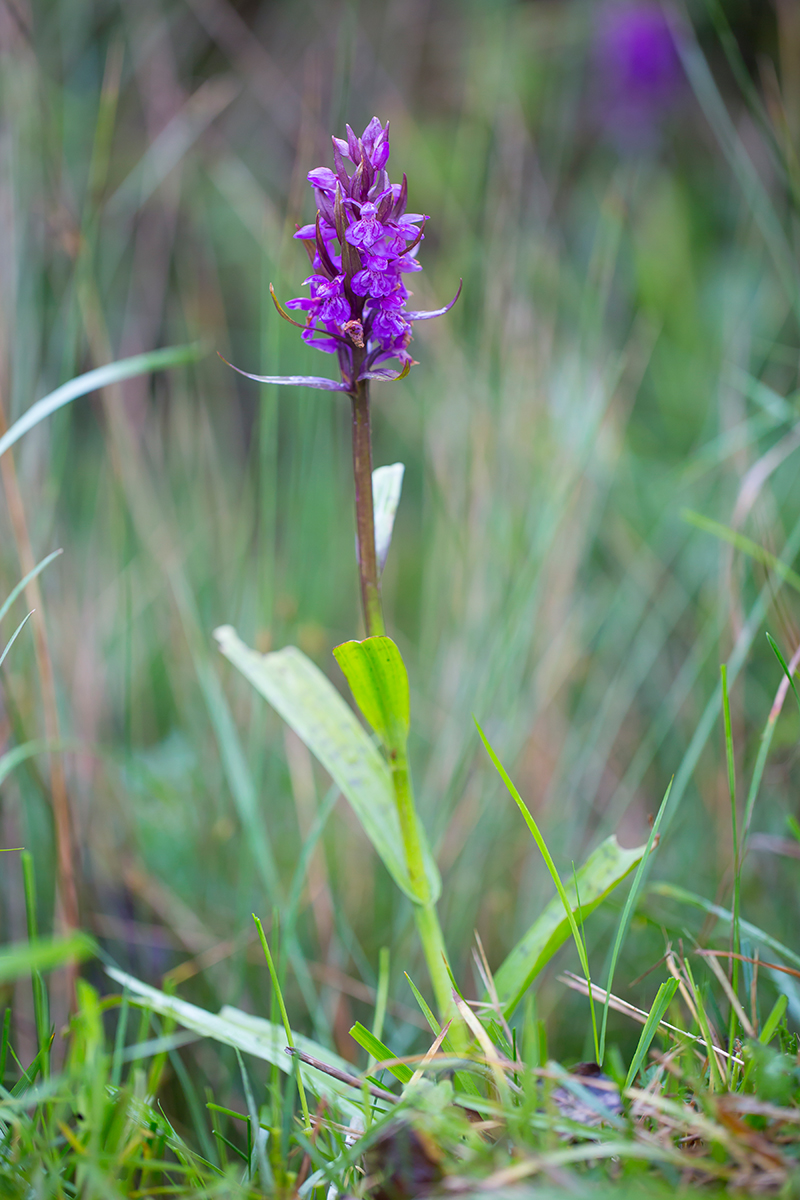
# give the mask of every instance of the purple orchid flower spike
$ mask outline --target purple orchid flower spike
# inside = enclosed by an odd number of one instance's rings
[[[325,352],[338,355],[342,385],[313,377],[303,377],[304,385],[354,394],[371,378],[390,379],[403,377],[414,363],[409,349],[413,322],[443,315],[457,301],[461,288],[449,305],[427,312],[408,310],[409,293],[402,276],[422,270],[417,255],[427,217],[418,213],[407,213],[407,183],[392,184],[385,170],[389,156],[389,129],[374,116],[359,139],[348,125],[345,138],[332,138],[335,170],[324,166],[311,170],[307,177],[313,189],[317,208],[316,222],[300,228],[294,236],[306,244],[314,273],[306,280],[311,296],[287,301],[285,308],[275,303],[284,319],[291,320],[286,308],[304,312],[303,341]],[[375,367],[394,358],[401,366],[395,373],[384,367],[376,376]]]
[[[353,412],[353,444],[359,565],[365,622],[368,634],[384,633],[375,547],[372,498],[369,382],[403,379],[415,363],[409,349],[414,321],[432,319],[447,312],[459,297],[461,286],[447,306],[429,311],[409,311],[404,275],[422,270],[417,257],[428,217],[406,211],[408,189],[405,174],[401,184],[392,184],[386,170],[389,154],[389,129],[374,116],[360,137],[347,125],[345,138],[333,138],[334,169],[318,166],[306,176],[314,191],[317,213],[315,222],[297,230],[295,237],[303,242],[311,260],[312,273],[305,281],[311,295],[289,301],[284,309],[270,287],[274,303],[283,318],[301,328],[303,341],[338,358],[341,382],[314,376],[271,377],[238,372],[259,382],[305,386],[349,394]],[[287,308],[305,313],[305,325],[293,320]],[[378,365],[392,360],[399,362],[399,369]]]

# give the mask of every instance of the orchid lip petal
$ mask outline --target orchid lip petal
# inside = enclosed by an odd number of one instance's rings
[[[403,314],[408,321],[418,321],[432,319],[445,314],[451,309],[458,299],[461,293],[464,280],[460,280],[459,287],[453,299],[446,305],[440,309],[427,311],[410,311]]]
[[[291,376],[281,377],[256,375],[242,370],[229,362],[219,353],[219,358],[238,373],[256,382],[281,385],[304,386],[331,391],[348,391],[348,385],[323,377],[309,376]]]

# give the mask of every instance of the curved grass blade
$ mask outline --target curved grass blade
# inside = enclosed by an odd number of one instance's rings
[[[23,619],[8,642],[0,655],[0,665],[1,667],[8,653],[19,635],[27,622],[33,614],[35,610],[31,610]]]
[[[274,991],[278,1002],[287,1042],[288,1049],[294,1049],[293,1037],[282,992],[269,945],[260,920],[256,915],[252,914],[268,967]],[[305,1124],[304,1126],[306,1133],[310,1133],[311,1126],[308,1108],[302,1079],[298,1073],[297,1079],[298,1091]]]
[[[588,959],[571,904],[547,846],[536,822],[484,734],[480,726],[476,720],[476,726],[484,746],[507,789],[515,801],[541,853],[555,886],[564,909],[571,933],[575,942],[582,968],[589,981],[590,977]],[[501,987],[501,981],[508,958],[497,974],[496,981],[499,998],[503,1004],[506,990]],[[513,999],[514,1007],[522,994],[521,990]],[[507,1007],[504,1015],[508,1015]]]
[[[32,405],[0,438],[0,456],[4,453],[24,435],[42,421],[73,400],[94,391],[136,376],[194,362],[206,352],[203,344],[195,343],[187,345],[162,349],[138,355],[99,367],[67,382]]]
[[[688,890],[665,881],[659,881],[648,886],[648,894],[661,896],[698,909],[716,917],[728,925],[733,921],[733,914],[728,910]],[[760,944],[772,950],[785,960],[800,969],[800,955],[758,927],[745,920],[740,920],[740,931],[755,943]]]
[[[769,644],[780,664],[787,678],[800,707],[800,695],[794,681],[793,674],[790,670],[789,666],[772,636],[767,631],[766,636]]]
[[[684,509],[681,514],[683,519],[700,530],[711,534],[724,541],[777,574],[795,590],[800,591],[800,575],[779,558],[757,543],[727,526],[692,510]]]
[[[13,603],[16,599],[24,590],[31,581],[38,576],[43,569],[52,561],[63,553],[63,549],[57,549],[47,556],[28,573],[12,590],[0,609],[0,622],[4,618]]]
[[[70,961],[79,961],[95,955],[96,949],[95,942],[87,935],[81,932],[77,932],[67,937],[43,938],[9,945],[0,950],[0,985],[27,975],[34,971],[48,971]]]

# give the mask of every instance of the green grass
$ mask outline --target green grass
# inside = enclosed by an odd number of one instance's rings
[[[280,1010],[249,914],[261,913],[294,1032],[310,1036],[359,1072],[368,1066],[347,1030],[372,1027],[377,996],[388,997],[379,1038],[401,1058],[431,1044],[404,971],[432,1001],[411,910],[329,781],[294,735],[218,654],[210,631],[224,623],[261,651],[297,644],[346,695],[331,651],[358,633],[347,401],[333,395],[255,386],[230,372],[212,351],[254,373],[321,373],[334,367],[304,346],[273,309],[268,284],[280,298],[299,294],[305,258],[291,231],[311,214],[305,171],[328,159],[330,132],[375,113],[392,121],[392,167],[408,173],[412,209],[432,214],[416,280],[419,308],[444,302],[465,279],[459,305],[445,319],[417,328],[419,363],[402,383],[375,387],[375,464],[405,462],[404,490],[383,585],[388,629],[402,651],[411,682],[410,758],[417,798],[444,883],[439,910],[456,981],[468,1000],[486,995],[472,957],[476,928],[494,972],[553,896],[551,876],[484,752],[474,715],[525,800],[563,881],[609,833],[644,844],[670,779],[675,778],[634,910],[622,891],[603,904],[580,928],[595,987],[604,986],[648,1015],[667,978],[664,950],[684,945],[697,1020],[678,993],[664,1019],[696,1036],[741,1028],[712,969],[694,944],[796,966],[797,711],[770,712],[789,687],[765,633],[788,661],[799,642],[792,589],[800,549],[800,494],[796,488],[799,308],[791,29],[764,6],[694,8],[683,60],[690,83],[647,145],[626,149],[601,128],[593,87],[592,4],[20,3],[1,15],[2,398],[9,424],[66,382],[118,359],[199,342],[206,356],[180,369],[126,380],[65,406],[13,447],[32,557],[0,505],[0,599],[39,561],[42,599],[3,662],[2,845],[26,847],[36,872],[35,922],[41,940],[59,934],[50,742],[37,656],[43,630],[52,664],[83,927],[100,943],[102,958],[82,967],[81,1005],[68,1038],[65,971],[53,975],[48,1016],[42,990],[7,963],[0,1002],[12,1014],[1,1084],[34,1088],[26,1099],[0,1099],[9,1193],[125,1195],[157,1186],[119,1164],[145,1152],[174,1161],[171,1182],[183,1189],[231,1196],[252,1186],[292,1191],[291,1173],[348,1154],[334,1129],[316,1160],[293,1116],[291,1073],[138,1012],[104,974],[103,961],[215,1014],[229,1004],[279,1023]],[[530,1071],[595,1053],[586,995],[564,986],[559,973],[579,964],[573,945],[537,977],[527,1036],[523,1005],[511,1030]],[[553,1154],[548,1185],[573,1170],[601,1193],[614,1171],[598,1162],[578,1167],[553,1129],[531,1074],[518,1107],[460,1068],[521,1158]],[[408,1108],[474,1182],[508,1165],[493,1141],[467,1135],[443,1084],[416,1093]],[[721,1170],[732,1161],[719,1094],[685,1047],[664,1081],[670,1101],[697,1095],[708,1123],[699,1138]],[[791,1030],[800,1022],[800,991],[791,977],[741,961],[735,970],[745,1014],[761,1029],[782,993]],[[17,853],[3,857],[2,942],[16,953],[29,928]],[[606,1068],[624,1083],[642,1026],[610,1006],[605,1036]],[[748,1089],[794,1105],[781,1059],[754,1048]],[[682,1166],[619,1167],[619,1186],[672,1188]],[[50,1078],[26,1085],[8,1045],[28,1069],[55,1027]],[[20,594],[8,610],[3,647],[32,606]],[[493,1045],[503,1047],[503,1024],[482,1011]]]

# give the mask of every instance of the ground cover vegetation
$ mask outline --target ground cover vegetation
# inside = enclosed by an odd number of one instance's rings
[[[0,212],[2,680],[0,1186],[10,1196],[554,1194],[795,1193],[800,1152],[797,740],[800,729],[795,561],[800,545],[796,460],[800,290],[796,226],[800,129],[800,21],[793,4],[507,3],[230,3],[226,0],[8,2],[0,8]]]

